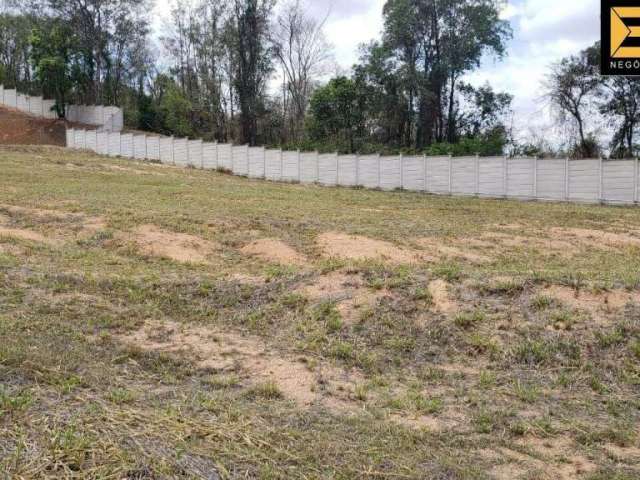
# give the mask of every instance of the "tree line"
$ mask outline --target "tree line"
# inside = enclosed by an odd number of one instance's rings
[[[488,84],[476,87],[464,81],[488,56],[503,58],[512,33],[509,23],[500,18],[501,0],[387,0],[382,11],[384,26],[379,40],[360,47],[359,59],[349,73],[337,73],[331,45],[323,32],[327,16],[314,17],[302,0],[287,0],[276,7],[275,0],[175,0],[159,38],[152,36],[153,0],[8,0],[0,16],[0,82],[33,94],[43,94],[56,99],[60,116],[68,103],[115,104],[124,108],[126,127],[168,134],[243,144],[345,152],[501,155],[506,150],[543,154],[539,145],[516,145],[509,128],[512,96],[495,90]],[[548,95],[560,114],[577,125],[574,154],[590,154],[593,138],[581,119],[596,102],[600,111],[615,119],[615,154],[635,154],[634,135],[638,120],[627,99],[636,95],[634,82],[605,81],[594,74],[594,50],[556,64],[550,76]]]
[[[559,123],[569,128],[565,129],[568,140],[560,151],[555,151],[547,145],[531,145],[530,149],[533,153],[541,155],[568,155],[575,158],[597,158],[606,154],[613,158],[636,158],[640,152],[640,147],[637,142],[638,129],[640,125],[640,79],[636,77],[615,76],[607,77],[600,75],[601,50],[600,41],[592,46],[553,65],[546,81],[546,95],[557,114]]]

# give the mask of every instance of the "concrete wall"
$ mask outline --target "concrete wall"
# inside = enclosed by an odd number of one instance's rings
[[[400,189],[437,194],[468,195],[490,197],[626,204],[637,204],[639,200],[640,168],[638,160],[606,160],[594,159],[580,160],[489,157],[439,157],[317,154],[317,152],[304,153],[212,143],[177,138],[101,132],[69,129],[66,136],[68,148],[85,149],[113,156],[155,161],[185,167],[228,170],[237,175],[287,182],[316,183],[329,186],[360,186],[372,189],[394,190]]]
[[[69,121],[90,125],[95,125],[106,131],[121,131],[124,125],[123,118],[123,113],[120,108],[111,106],[90,106],[68,105],[66,114]],[[32,96],[21,94],[14,89],[6,89],[0,84],[0,105],[11,108],[17,109],[23,113],[42,118],[51,119],[57,119],[57,114],[53,109],[55,102],[54,100],[44,99],[40,96]]]

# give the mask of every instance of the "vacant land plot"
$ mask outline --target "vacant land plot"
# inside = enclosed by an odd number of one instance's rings
[[[0,473],[8,478],[194,478],[549,479],[629,480],[640,478],[640,209],[429,197],[424,195],[263,183],[216,173],[119,161],[53,148],[0,149]]]

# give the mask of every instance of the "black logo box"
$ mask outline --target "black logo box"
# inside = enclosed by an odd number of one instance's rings
[[[640,8],[640,0],[601,0],[601,74],[607,76],[640,76],[640,57],[634,58],[617,59],[611,57],[611,9],[617,7],[636,7]]]

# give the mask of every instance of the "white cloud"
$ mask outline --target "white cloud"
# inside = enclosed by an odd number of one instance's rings
[[[467,80],[476,85],[488,82],[497,90],[504,91],[514,95],[515,128],[523,132],[532,127],[541,130],[548,130],[553,120],[548,104],[544,98],[544,81],[551,64],[569,55],[574,54],[591,45],[599,38],[600,3],[596,0],[583,0],[579,2],[570,2],[558,0],[521,0],[511,1],[503,10],[501,17],[510,21],[514,32],[514,38],[510,43],[507,56],[503,62],[496,63],[488,59],[483,62],[482,68],[470,75]]]
[[[347,16],[340,15],[338,9],[333,9],[326,25],[326,36],[334,46],[337,63],[344,68],[350,68],[358,59],[358,48],[360,44],[369,42],[374,39],[379,37],[383,26],[382,11],[384,0],[354,2],[368,5],[359,13],[352,13]]]

